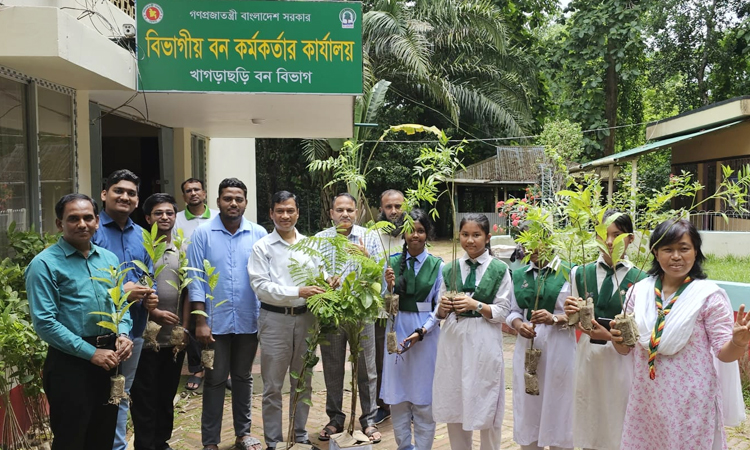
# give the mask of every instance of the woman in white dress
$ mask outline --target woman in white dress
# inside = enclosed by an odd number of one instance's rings
[[[508,314],[513,294],[511,278],[506,264],[492,257],[489,247],[490,235],[488,218],[481,214],[470,214],[461,220],[459,232],[461,245],[465,252],[464,256],[444,267],[440,304],[437,311],[437,317],[445,320],[439,340],[433,391],[433,416],[435,421],[446,423],[452,450],[471,450],[473,430],[480,430],[480,450],[496,450],[500,448],[505,395],[502,324]],[[446,291],[458,292],[455,297]]]
[[[405,243],[403,253],[390,258],[390,267],[386,269],[385,276],[388,287],[399,295],[399,310],[393,323],[389,317],[386,330],[395,329],[397,340],[402,343],[399,353],[388,354],[386,342],[384,354],[383,378],[380,396],[386,404],[391,405],[392,422],[398,450],[431,450],[436,426],[432,416],[432,385],[435,368],[435,361],[440,330],[439,323],[432,312],[439,302],[439,291],[442,281],[442,260],[430,254],[425,247],[426,240],[432,233],[432,225],[427,214],[421,210],[413,210],[410,215],[414,221],[413,232],[404,234]],[[412,423],[414,431],[414,444],[412,444]]]
[[[511,311],[506,323],[518,331],[513,360],[513,388],[514,440],[520,445],[522,450],[536,450],[548,447],[552,450],[573,448],[572,424],[576,341],[573,329],[567,327],[567,317],[563,311],[565,299],[570,295],[570,285],[562,272],[569,269],[567,264],[556,259],[549,263],[538,261],[537,254],[533,253],[530,258],[530,264],[513,272],[514,296]],[[524,374],[525,351],[529,348],[533,337],[534,348],[542,351],[537,370],[539,395],[526,394]],[[539,295],[538,309],[535,309],[537,292]]]
[[[632,375],[632,358],[619,355],[611,343],[611,333],[594,319],[590,332],[578,326],[582,333],[577,346],[576,354],[574,415],[573,424],[573,442],[575,446],[587,450],[620,450],[623,422],[627,405]],[[622,311],[620,295],[624,298],[628,288],[646,276],[646,272],[634,267],[627,259],[621,260],[614,269],[611,256],[603,251],[595,262],[573,268],[571,274],[572,296],[566,299],[565,312],[569,315],[578,311],[578,299],[590,297],[594,302],[595,318],[611,319]],[[623,254],[617,257],[622,258],[633,239],[633,224],[629,215],[608,209],[602,220],[606,222],[612,215],[617,215],[607,229],[607,237],[604,242],[611,254],[614,241],[619,235],[625,234]],[[602,403],[606,398],[606,406]]]

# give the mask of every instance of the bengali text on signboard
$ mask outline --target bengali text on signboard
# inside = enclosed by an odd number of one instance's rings
[[[208,0],[158,0],[150,3],[139,2],[137,28],[139,86],[142,91],[292,93],[337,94],[360,94],[362,89],[362,73],[361,4],[357,2]]]

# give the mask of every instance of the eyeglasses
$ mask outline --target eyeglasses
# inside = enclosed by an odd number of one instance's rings
[[[160,217],[164,215],[168,217],[172,217],[176,214],[174,213],[176,212],[167,210],[163,211],[162,210],[158,210],[156,211],[152,211],[151,215],[156,217]]]

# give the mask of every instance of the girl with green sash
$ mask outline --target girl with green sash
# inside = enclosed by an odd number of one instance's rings
[[[552,450],[573,448],[572,422],[574,385],[575,335],[573,329],[567,328],[567,318],[563,310],[565,300],[570,294],[570,285],[564,272],[569,269],[569,264],[556,258],[551,261],[538,261],[538,255],[535,251],[530,258],[530,264],[515,270],[513,274],[514,296],[510,313],[506,323],[518,332],[513,359],[513,388],[514,440],[520,445],[522,450],[537,450],[548,447]],[[531,345],[532,337],[535,349],[541,349],[537,370],[539,395],[526,394],[524,375],[525,352]],[[537,294],[539,296],[538,307],[535,311]]]
[[[413,210],[410,215],[414,221],[413,232],[403,234],[405,241],[402,254],[390,258],[390,266],[385,273],[385,279],[389,289],[393,288],[395,293],[399,295],[399,311],[393,324],[389,318],[386,329],[395,328],[397,339],[401,344],[401,354],[388,354],[386,344],[384,350],[383,379],[380,396],[386,404],[391,405],[391,417],[398,450],[430,450],[434,440],[436,424],[432,416],[432,385],[435,368],[435,360],[440,331],[439,322],[432,313],[439,302],[439,290],[442,283],[442,260],[430,254],[425,247],[426,240],[432,233],[432,224],[427,214],[421,210]],[[412,423],[414,431],[414,445],[412,445]]]
[[[498,450],[501,444],[501,430],[505,405],[505,391],[502,324],[509,312],[512,294],[512,284],[507,265],[492,257],[489,246],[490,239],[489,222],[486,216],[479,214],[468,214],[459,224],[460,243],[466,254],[459,259],[445,266],[441,291],[441,302],[436,312],[438,319],[445,319],[439,339],[433,391],[433,417],[436,422],[447,423],[451,450],[471,450],[473,430],[480,430],[480,450]],[[454,299],[446,296],[447,291],[458,292]]]
[[[608,450],[619,450],[622,433],[622,425],[627,404],[632,374],[632,357],[622,358],[613,347],[609,331],[594,320],[590,332],[577,325],[582,333],[577,346],[575,367],[576,379],[573,426],[574,445],[583,449]],[[596,261],[574,268],[571,273],[572,287],[572,296],[567,298],[565,304],[566,315],[578,312],[577,299],[593,298],[595,318],[611,319],[622,311],[620,296],[625,300],[625,292],[634,284],[645,277],[646,273],[635,267],[626,259],[622,259],[628,246],[633,240],[633,224],[629,215],[609,209],[603,216],[604,221],[615,214],[619,214],[607,229],[607,237],[605,242],[611,253],[614,240],[621,234],[625,234],[623,255],[617,255],[621,260],[614,269],[611,256],[602,251]],[[606,400],[606,407],[596,407]]]

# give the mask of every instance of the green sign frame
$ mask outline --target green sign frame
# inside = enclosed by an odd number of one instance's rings
[[[147,92],[225,92],[248,93],[288,93],[358,95],[362,94],[362,7],[361,2],[213,0],[144,0],[136,5],[137,31],[138,82],[139,90]]]

